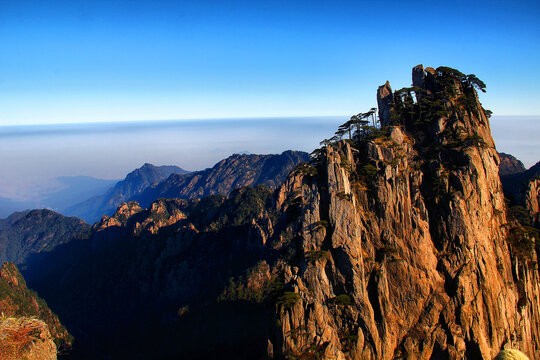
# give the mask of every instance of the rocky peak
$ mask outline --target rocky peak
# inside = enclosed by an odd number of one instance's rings
[[[425,73],[424,68],[422,64],[415,66],[412,71],[412,82],[413,86],[418,87],[424,89],[426,88],[425,81]]]
[[[235,189],[244,186],[255,186],[261,184],[273,188],[278,187],[292,170],[301,162],[309,160],[308,153],[293,151],[286,151],[281,154],[270,155],[242,154],[235,154],[219,162],[211,168],[185,175],[174,174],[157,185],[148,188],[140,194],[134,197],[141,205],[148,206],[158,198],[181,198],[185,199],[202,197],[214,194],[228,194]]]
[[[389,124],[391,120],[390,115],[390,110],[392,102],[393,96],[393,91],[388,80],[384,85],[380,86],[377,91],[377,100],[379,112],[379,118],[382,126]]]
[[[104,216],[100,222],[95,224],[93,230],[97,232],[108,230],[112,228],[120,228],[126,230],[126,234],[138,236],[144,233],[157,234],[161,228],[173,225],[179,221],[187,218],[185,214],[181,209],[186,206],[186,201],[178,199],[159,199],[151,204],[147,209],[142,209],[137,202],[133,201],[121,204],[113,216]]]
[[[378,89],[378,101],[383,133],[376,138],[355,143],[340,142],[328,144],[314,167],[292,175],[278,192],[278,204],[299,204],[297,221],[285,226],[292,232],[300,231],[298,242],[293,242],[304,261],[282,265],[289,301],[276,307],[280,327],[271,349],[292,356],[322,356],[329,359],[378,359],[407,358],[492,359],[503,348],[519,348],[533,358],[540,357],[539,317],[540,295],[536,287],[539,278],[536,260],[522,259],[508,240],[506,207],[498,172],[499,161],[490,132],[488,118],[477,97],[476,87],[483,84],[472,75],[466,76],[456,70],[442,67],[434,71],[418,66],[413,71],[413,81],[418,88],[399,89],[392,97],[388,82]],[[287,248],[287,240],[277,242]],[[387,109],[393,114],[388,123]],[[537,259],[533,251],[528,256]]]

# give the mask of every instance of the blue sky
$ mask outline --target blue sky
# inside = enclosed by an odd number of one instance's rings
[[[389,79],[394,88],[410,85],[410,69],[415,65],[455,67],[465,73],[474,73],[487,84],[487,94],[482,94],[483,105],[498,115],[540,115],[540,3],[536,1],[350,1],[139,1],[135,0],[53,1],[0,0],[0,125],[200,118],[346,115],[363,111],[375,105],[375,88]]]

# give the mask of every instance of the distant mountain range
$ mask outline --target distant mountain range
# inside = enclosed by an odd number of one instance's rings
[[[95,196],[84,201],[71,206],[64,211],[64,214],[81,218],[89,222],[93,222],[101,218],[102,215],[111,215],[122,202],[126,202],[149,186],[167,178],[171,173],[188,174],[189,172],[177,166],[156,166],[146,163],[141,167],[131,172],[122,181],[118,182],[111,188],[101,195]]]
[[[51,209],[61,213],[64,213],[66,209],[77,203],[82,199],[86,199],[90,197],[102,194],[108,190],[112,186],[117,183],[118,180],[108,180],[85,176],[60,176],[55,179],[64,186],[59,190],[46,196],[40,203],[43,207]]]
[[[28,202],[18,201],[8,198],[0,197],[0,219],[8,216],[16,211],[20,211],[34,207],[33,206],[33,202]]]
[[[56,191],[40,194],[36,199],[25,201],[16,200],[8,198],[0,198],[0,218],[4,218],[16,211],[22,211],[35,208],[46,208],[54,210],[58,212],[64,213],[66,209],[82,201],[91,197],[103,194],[119,180],[108,180],[85,176],[61,176],[56,178],[56,182],[59,187]]]
[[[281,154],[273,155],[235,154],[221,161],[211,168],[185,175],[173,174],[163,181],[149,187],[132,198],[145,208],[158,198],[178,198],[187,199],[197,197],[201,198],[212,194],[228,194],[234,189],[245,186],[265,185],[272,189],[280,185],[291,171],[301,162],[309,160],[308,153],[295,151],[286,151]]]
[[[112,215],[121,203],[134,200],[140,203],[144,208],[159,198],[181,198],[186,199],[214,194],[229,194],[233,189],[243,186],[262,184],[274,189],[281,184],[289,173],[301,162],[309,159],[308,153],[296,151],[286,151],[281,154],[271,155],[235,154],[221,161],[211,168],[191,173],[175,166],[157,166],[146,164],[130,173],[121,181],[103,195],[94,197],[66,209],[64,213],[71,216],[77,216],[91,223],[97,221],[104,215]]]

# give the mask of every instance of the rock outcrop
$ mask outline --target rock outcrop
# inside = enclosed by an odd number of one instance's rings
[[[71,336],[60,322],[57,316],[48,308],[47,304],[32,291],[28,289],[24,279],[14,264],[7,262],[0,269],[0,343],[5,345],[0,352],[19,354],[19,359],[48,359],[53,357],[35,357],[37,353],[48,352],[54,349],[54,359],[56,359],[56,349],[66,350],[71,347],[73,340]],[[17,334],[21,336],[20,343],[10,344],[8,339],[12,337],[14,342]],[[2,359],[7,358],[0,355]],[[24,329],[29,330],[24,333]]]
[[[390,115],[390,108],[392,103],[393,95],[392,89],[388,80],[384,85],[380,86],[377,91],[377,99],[379,118],[382,125],[383,126],[390,124],[391,120]]]
[[[23,317],[16,318],[12,317],[0,318],[0,358],[4,360],[57,360],[57,351],[56,346],[52,338],[47,325],[39,319]]]
[[[540,178],[536,177],[528,182],[525,188],[524,200],[526,209],[530,212],[533,218],[533,224],[536,228],[540,228]]]

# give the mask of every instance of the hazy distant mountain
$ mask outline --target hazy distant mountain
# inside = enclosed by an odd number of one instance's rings
[[[21,211],[32,207],[33,206],[31,202],[21,202],[17,201],[7,198],[0,197],[0,218],[4,218],[16,211]]]
[[[173,173],[184,174],[188,174],[189,172],[177,166],[156,166],[146,163],[142,167],[130,172],[123,181],[118,182],[103,195],[95,196],[87,200],[71,206],[64,210],[64,214],[79,217],[89,222],[93,222],[99,219],[103,215],[111,215],[121,203],[127,201],[151,185],[160,181],[166,178]]]
[[[45,199],[41,201],[42,206],[48,208],[61,212],[75,204],[94,196],[100,195],[104,193],[119,180],[108,180],[95,178],[87,176],[62,176],[57,178],[57,181],[61,183],[64,187],[57,191],[47,195]]]
[[[181,198],[185,199],[208,196],[214,194],[227,194],[238,187],[247,186],[263,185],[273,188],[278,187],[286,178],[289,173],[300,163],[309,159],[308,154],[304,152],[288,150],[278,155],[257,155],[235,154],[221,161],[211,168],[186,175],[173,174],[163,181],[148,188],[131,199],[139,202],[141,206],[146,207],[159,198]]]
[[[30,255],[52,250],[56,246],[69,242],[76,236],[88,232],[91,227],[80,219],[72,217],[67,217],[50,210],[42,209],[44,210],[34,210],[14,213],[6,219],[0,219],[0,264],[7,261],[17,264],[21,264],[25,262]]]
[[[52,192],[38,194],[30,201],[21,201],[8,198],[0,198],[0,218],[8,217],[13,212],[36,208],[47,208],[63,213],[66,209],[91,197],[103,194],[119,180],[108,180],[85,176],[60,176],[55,179],[59,183],[60,188]]]

